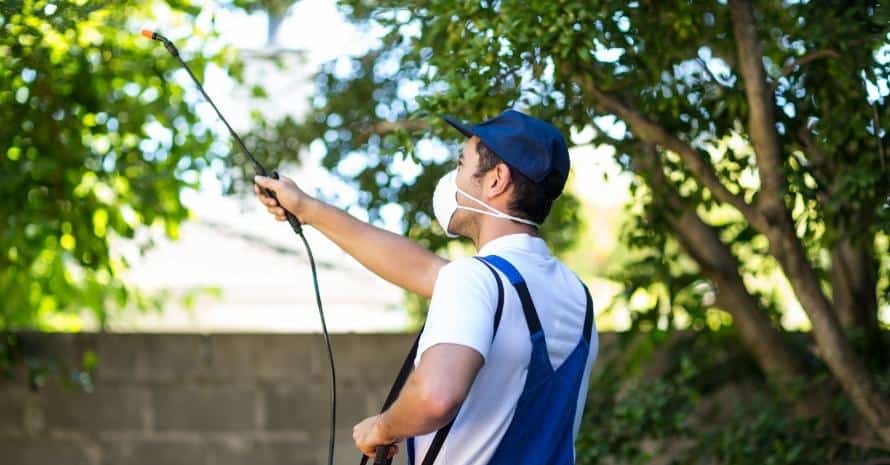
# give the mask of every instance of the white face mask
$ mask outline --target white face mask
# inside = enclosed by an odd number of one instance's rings
[[[456,170],[452,170],[444,175],[438,182],[433,195],[433,208],[436,219],[445,231],[446,237],[455,238],[459,236],[448,231],[448,227],[454,214],[457,209],[462,209],[500,218],[516,221],[538,227],[541,225],[529,220],[512,216],[494,208],[458,188],[456,184]],[[486,210],[468,207],[457,204],[457,193],[459,193],[484,207]]]

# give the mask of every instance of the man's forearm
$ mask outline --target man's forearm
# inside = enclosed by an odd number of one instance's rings
[[[309,211],[311,225],[317,229],[364,266],[384,279],[401,287],[425,297],[431,297],[436,277],[440,268],[448,261],[427,250],[407,238],[359,220],[340,209],[320,201],[315,200]]]
[[[452,407],[444,408],[436,407],[436,402],[422,395],[420,389],[416,388],[412,374],[397,399],[380,417],[381,427],[387,436],[392,437],[397,442],[409,437],[425,434],[438,430],[448,424],[456,413],[457,409]]]
[[[474,349],[463,345],[450,343],[437,343],[423,351],[419,365],[409,376],[395,401],[386,412],[380,415],[379,424],[385,435],[396,440],[428,433],[442,428],[453,418],[468,395],[471,387],[484,362],[482,355]]]

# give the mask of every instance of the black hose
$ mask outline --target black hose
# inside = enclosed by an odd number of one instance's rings
[[[316,301],[328,353],[331,377],[331,398],[330,431],[328,455],[328,465],[333,465],[336,425],[336,379],[333,352],[328,331],[326,325],[319,288],[315,262],[310,246],[304,235],[301,223],[290,211],[285,210],[286,219],[294,231],[302,240],[306,248],[310,264]],[[178,50],[170,40],[160,34],[150,31],[142,31],[143,36],[162,42],[167,50],[171,53],[185,69],[198,88],[200,92],[212,107],[223,122],[243,153],[253,165],[257,174],[264,176],[270,176],[275,179],[279,178],[277,171],[268,172],[250,152],[238,135],[229,124],[186,63],[181,57]],[[275,199],[277,204],[281,206],[274,192],[266,188],[262,188],[265,195]]]
[[[331,343],[324,316],[316,271],[316,267],[313,255],[310,246],[303,233],[298,234],[305,246],[309,259],[313,280],[314,290],[321,323],[329,357],[331,378],[331,408],[330,421],[331,427],[330,432],[328,457],[328,465],[333,465],[335,438],[336,404],[336,382],[335,367]]]

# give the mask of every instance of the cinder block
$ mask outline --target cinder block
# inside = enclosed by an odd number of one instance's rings
[[[305,431],[315,435],[320,432],[327,438],[330,426],[330,391],[329,384],[321,382],[310,385],[276,386],[265,389],[265,400],[267,429],[274,431]],[[340,386],[337,391],[337,401],[336,424],[337,428],[347,428],[351,431],[352,427],[360,421],[379,412],[379,407],[371,403],[367,392],[360,388]]]
[[[366,389],[361,386],[345,386],[341,385],[338,389],[337,416],[336,421],[338,429],[342,427],[351,430],[354,425],[368,417],[377,414],[382,405],[375,405],[370,401],[371,397]],[[324,403],[329,406],[329,394],[323,398]],[[325,421],[323,430],[328,431],[327,426],[328,422]]]
[[[82,441],[44,438],[40,439],[0,439],[0,462],[4,465],[42,465],[53,464],[76,465],[98,465],[98,458],[95,453],[90,453],[90,444]]]
[[[187,334],[155,334],[145,338],[147,376],[151,380],[172,380],[178,382],[194,378],[207,363],[209,350],[209,341],[207,335]]]
[[[16,386],[0,387],[0,432],[21,432],[24,428],[24,421],[27,398],[27,391],[24,387]]]
[[[228,440],[214,441],[210,448],[211,454],[211,464],[216,465],[314,465],[327,462],[320,462],[316,460],[316,450],[318,445],[313,443],[306,437],[296,437],[283,438],[262,438],[258,439],[234,438]],[[350,463],[339,461],[335,463]]]
[[[148,393],[144,388],[130,387],[115,387],[98,385],[93,392],[85,392],[79,388],[65,388],[54,386],[48,387],[41,392],[46,404],[45,414],[48,428],[55,430],[82,431],[141,431],[145,429],[145,417],[148,407]]]
[[[369,386],[366,391],[368,400],[372,408],[372,413],[379,413],[388,394],[391,387],[391,383]]]
[[[270,386],[264,390],[266,411],[265,416],[267,429],[275,431],[309,431],[321,428],[326,428],[329,422],[330,409],[329,400],[329,387],[320,383],[305,383],[303,384]]]
[[[264,355],[261,340],[263,336],[253,335],[221,334],[208,336],[208,356],[206,364],[199,375],[199,380],[249,382],[255,380],[258,376],[257,363]]]
[[[29,392],[25,399],[23,425],[24,432],[28,435],[37,435],[43,433],[46,429],[46,399],[39,393]]]
[[[147,373],[145,357],[146,358],[145,340],[147,336],[139,334],[128,334],[108,333],[102,335],[97,342],[97,364],[95,372],[95,382],[118,381],[125,381],[129,382],[144,381]]]
[[[153,391],[154,403],[154,419],[155,429],[159,431],[206,431],[210,432],[233,431],[250,431],[255,429],[256,394],[251,388],[219,386],[211,386],[183,388],[168,386],[159,386]]]
[[[320,351],[323,346],[323,339],[318,335],[295,334],[217,334],[208,337],[208,360],[200,377],[202,380],[248,382],[258,381],[270,382],[302,380],[318,374],[321,366],[327,367],[327,359],[322,360]]]
[[[190,439],[179,439],[153,438],[151,439],[119,439],[111,441],[105,440],[101,441],[102,451],[101,465],[211,465],[215,462],[207,461],[210,452],[207,444],[198,440]]]
[[[362,454],[355,445],[352,436],[352,424],[347,428],[342,428],[338,427],[335,437],[334,455],[336,464],[358,464]],[[329,433],[325,430],[322,434],[318,434],[314,436],[314,451],[316,455],[316,463],[327,463],[329,438]],[[400,451],[393,461],[394,464],[401,464],[406,462],[405,455],[405,448],[400,445]],[[373,464],[373,459],[368,461]]]
[[[97,381],[152,382],[177,382],[193,379],[199,374],[208,357],[207,336],[196,334],[102,334],[97,343],[98,366],[96,372]]]
[[[334,453],[335,463],[340,464],[356,464],[360,463],[361,453],[356,447],[351,438],[351,433],[348,441],[338,439],[335,443]],[[323,443],[316,444],[315,450],[316,458],[316,463],[321,464],[326,464],[328,455],[328,440],[326,436]],[[397,465],[408,461],[400,455],[392,461]],[[369,459],[368,463],[373,464],[373,459]]]
[[[415,336],[399,334],[343,334],[332,336],[338,378],[346,382],[372,386],[379,385],[391,385],[410,349]]]
[[[259,355],[256,360],[256,370],[260,380],[270,382],[286,381],[301,382],[328,374],[329,364],[323,336],[318,334],[271,334],[258,336],[260,346]]]

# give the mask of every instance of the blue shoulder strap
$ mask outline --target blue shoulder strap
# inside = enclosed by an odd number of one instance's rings
[[[593,307],[592,298],[588,289],[584,283],[578,276],[578,279],[582,286],[585,292],[586,298],[586,307],[585,320],[583,330],[583,337],[589,344],[591,337],[594,316],[593,313]]]
[[[492,266],[488,264],[485,260],[480,257],[474,257],[486,266],[492,273],[495,279],[497,287],[497,302],[496,306],[492,340],[493,341],[498,329],[502,314],[504,297],[503,284],[500,277]]]
[[[492,265],[506,275],[518,293],[530,334],[533,335],[538,332],[543,332],[541,324],[524,279],[515,267],[502,257],[495,255],[491,255],[480,258],[480,259]]]

